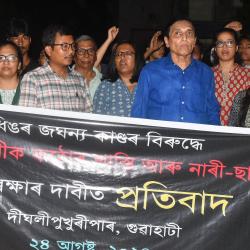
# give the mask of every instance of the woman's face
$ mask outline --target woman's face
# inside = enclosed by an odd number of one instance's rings
[[[124,75],[124,74],[132,76],[134,71],[135,65],[135,52],[134,48],[129,44],[125,43],[120,45],[116,48],[115,59],[115,64],[117,71],[119,75]]]
[[[18,59],[18,56],[16,51],[14,47],[10,45],[7,45],[0,47],[0,77],[8,77],[10,78],[18,75],[18,70],[19,70],[21,65]]]
[[[216,48],[215,49],[220,62],[227,61],[234,61],[235,55],[238,49],[238,47],[236,44],[236,42],[233,35],[232,34],[227,32],[222,32],[224,33],[219,34],[217,38],[216,44]]]

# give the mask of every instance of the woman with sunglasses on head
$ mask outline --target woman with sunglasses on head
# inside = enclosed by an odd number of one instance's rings
[[[2,41],[4,42],[0,42],[0,104],[2,104],[17,105],[19,100],[20,92],[20,83],[19,85],[20,80],[19,76],[22,68],[22,55],[20,50],[18,46],[12,42],[10,41]]]
[[[221,111],[220,115],[221,125],[228,125],[230,112],[233,104],[234,99],[238,92],[244,90],[248,89],[250,86],[250,70],[239,65],[237,62],[238,52],[237,54],[238,48],[237,33],[233,30],[229,28],[224,28],[218,32],[215,37],[215,48],[217,65],[213,69],[215,77],[216,96],[221,107]]]
[[[115,47],[113,48],[109,64],[107,79],[102,81],[97,90],[94,97],[94,113],[111,115],[122,116],[130,116],[131,109],[136,91],[136,87],[140,71],[142,66],[139,54],[134,45],[130,42],[125,41],[123,42],[117,43]]]

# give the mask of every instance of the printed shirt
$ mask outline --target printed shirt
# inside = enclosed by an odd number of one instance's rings
[[[136,117],[171,121],[188,122],[206,124],[219,124],[219,105],[216,99],[215,94],[214,78],[212,70],[202,62],[192,59],[191,63],[184,71],[172,61],[171,54],[167,56],[149,63],[144,67],[140,75],[137,91],[132,109],[131,116]]]
[[[83,79],[79,73],[69,71],[66,79],[59,77],[51,68],[48,63],[43,66],[39,67],[32,71],[25,74],[21,82],[21,93],[19,103],[20,106],[34,107],[50,109],[69,111],[88,112],[92,112],[92,104],[87,86],[84,83]]]
[[[237,64],[236,65],[233,70],[229,73],[229,81],[228,83],[224,82],[222,72],[219,65],[218,65],[214,67],[213,68],[215,79],[216,96],[219,103],[221,107],[220,119],[222,125],[228,125],[229,119],[229,117],[233,103],[234,99],[238,92],[250,88],[250,69],[245,68]]]
[[[124,116],[128,117],[130,116],[131,108],[134,98],[136,90],[136,85],[132,92],[133,93],[131,93],[121,79],[118,79],[114,82],[110,82],[106,80],[102,81],[102,83],[101,83],[96,91],[94,98],[94,113],[119,116]]]

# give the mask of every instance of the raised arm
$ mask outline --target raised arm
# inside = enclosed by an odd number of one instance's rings
[[[158,32],[155,32],[151,39],[150,44],[150,45],[146,50],[144,54],[144,59],[147,61],[151,54],[152,54],[160,48],[163,44],[163,42],[159,41],[158,38],[162,33],[161,31],[156,31]]]
[[[107,38],[101,46],[97,51],[97,58],[95,62],[94,67],[100,69],[100,64],[107,50],[110,45],[114,40],[119,32],[119,28],[115,27],[117,26],[112,26],[112,27],[108,29],[108,36]]]

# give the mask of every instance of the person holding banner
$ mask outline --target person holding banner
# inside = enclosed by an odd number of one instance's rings
[[[22,55],[21,51],[17,45],[10,41],[5,41],[0,43],[0,104],[8,104],[17,105],[18,103],[19,98],[20,94],[20,86],[19,81],[20,73],[22,69]]]
[[[192,54],[196,41],[196,35],[194,26],[190,20],[183,19],[179,19],[170,24],[164,38],[165,44],[171,51],[167,56],[146,65],[142,71],[139,79],[137,91],[131,115],[133,117],[145,118],[161,120],[185,122],[219,125],[219,106],[215,96],[214,76],[212,71],[208,66],[201,62],[192,58]]]
[[[68,67],[72,62],[75,51],[75,45],[73,36],[71,31],[64,26],[58,25],[50,25],[45,30],[43,34],[43,43],[45,54],[48,59],[48,63],[26,74],[21,81],[21,92],[19,104],[21,106],[35,107],[67,111],[88,112],[92,112],[92,103],[90,98],[89,91],[82,77],[79,73],[70,71]]]

